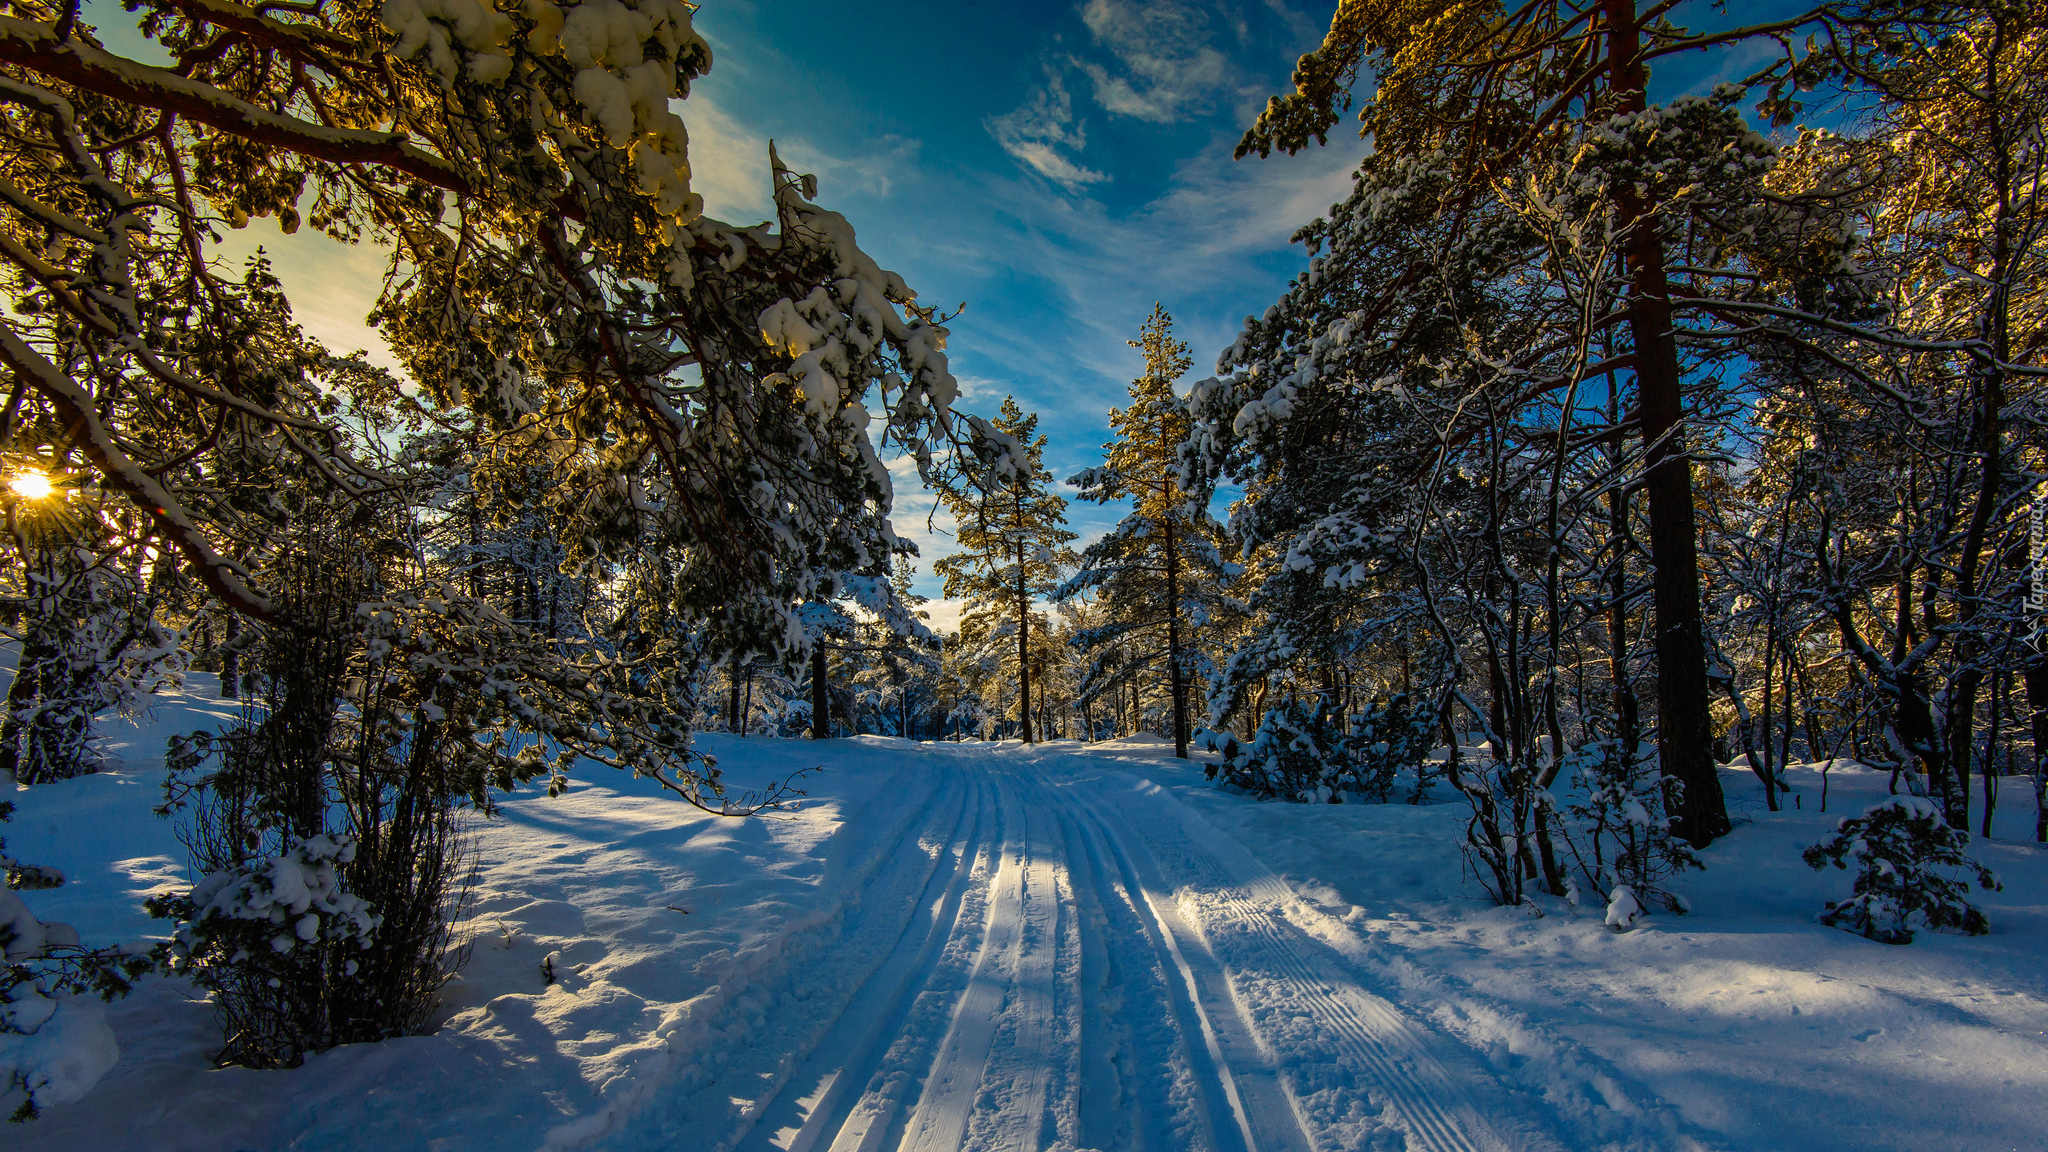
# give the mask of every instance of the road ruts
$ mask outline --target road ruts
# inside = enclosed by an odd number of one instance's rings
[[[1345,960],[1297,926],[1294,895],[1247,853],[1158,788],[1076,756],[926,745],[908,750],[945,778],[897,846],[867,880],[845,937],[844,993],[774,1034],[802,1050],[755,1054],[695,1095],[706,1108],[727,1100],[724,1114],[662,1125],[665,1140],[621,1130],[616,1146],[734,1148],[750,1152],[1061,1152],[1121,1149],[1280,1152],[1402,1147],[1419,1152],[1492,1152],[1557,1146],[1527,1123],[1502,1134],[1481,1114],[1469,1066],[1446,1071],[1442,1038],[1358,984]],[[813,963],[836,964],[829,949]]]

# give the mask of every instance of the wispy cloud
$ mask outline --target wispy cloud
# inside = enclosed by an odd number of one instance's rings
[[[700,90],[677,107],[689,131],[692,188],[704,197],[707,215],[740,224],[772,215],[768,136],[740,122],[709,94]],[[817,175],[827,197],[841,200],[853,194],[887,198],[900,174],[915,169],[922,148],[919,140],[893,134],[867,141],[864,151],[848,156],[822,146],[806,135],[777,136],[773,142],[784,163],[795,170]]]
[[[1225,140],[1182,162],[1164,193],[1131,211],[1118,212],[1092,200],[1044,197],[1024,182],[990,184],[984,195],[1003,218],[1031,221],[998,237],[1010,266],[1027,268],[1052,291],[1062,322],[1050,329],[974,307],[955,326],[963,367],[1001,366],[1008,378],[1059,380],[1061,385],[1032,395],[1042,412],[1097,424],[1108,405],[1124,403],[1122,388],[1138,369],[1138,354],[1125,346],[1156,299],[1174,312],[1180,334],[1195,346],[1197,377],[1207,374],[1216,354],[1236,337],[1244,312],[1270,304],[1285,275],[1275,276],[1275,262],[1292,263],[1287,241],[1291,233],[1348,194],[1355,157],[1342,148],[1320,149],[1295,157],[1233,163]],[[977,399],[1014,385],[977,386]]]
[[[1204,111],[1235,95],[1244,82],[1227,56],[1213,44],[1212,21],[1206,5],[1180,0],[1087,0],[1079,12],[1095,43],[1109,53],[1110,63],[1077,59],[1074,64],[1091,80],[1095,101],[1110,112],[1154,123],[1173,123],[1192,113]]]
[[[1059,72],[1047,65],[1045,86],[1036,89],[1025,103],[1009,113],[987,119],[986,128],[1004,151],[1040,175],[1071,191],[1110,179],[1106,174],[1083,167],[1066,154],[1085,149],[1085,125],[1074,115],[1072,99]]]

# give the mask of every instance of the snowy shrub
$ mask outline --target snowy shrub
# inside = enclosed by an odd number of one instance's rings
[[[1220,735],[1205,730],[1196,737],[1202,745],[1221,754],[1221,761],[1207,768],[1209,777],[1260,798],[1307,802],[1332,796],[1325,786],[1327,751],[1314,734],[1321,716],[1321,704],[1312,707],[1291,699],[1282,707],[1268,710],[1250,746],[1227,734]]]
[[[19,628],[9,630],[21,652],[0,719],[0,774],[33,785],[94,771],[93,730],[96,715],[109,710],[129,711],[161,683],[174,682],[183,668],[182,633],[161,623],[157,613],[171,578],[169,566],[79,535],[83,520],[67,513],[46,511],[26,519],[35,528],[22,538],[40,543],[23,546],[23,559],[8,572],[0,571],[0,599],[18,604]]]
[[[1531,832],[1537,804],[1547,801],[1547,795],[1536,786],[1534,768],[1525,762],[1492,759],[1453,773],[1451,779],[1471,807],[1463,849],[1466,865],[1498,906],[1518,906],[1525,902],[1524,883],[1535,875]]]
[[[1917,926],[1978,936],[1990,931],[1986,916],[1967,901],[1970,875],[1982,890],[2002,889],[1993,872],[1963,855],[1969,833],[1946,825],[1938,804],[1926,798],[1900,795],[1871,806],[1859,817],[1842,819],[1835,833],[1804,851],[1803,860],[1817,871],[1831,864],[1846,871],[1854,860],[1858,872],[1849,899],[1828,902],[1820,917],[1821,922],[1888,944],[1911,944]]]
[[[0,839],[0,866],[7,882],[0,890],[0,1099],[12,1105],[12,1120],[31,1120],[42,1106],[78,1101],[116,1062],[119,1047],[99,1008],[84,993],[108,1000],[125,993],[153,964],[146,947],[83,948],[77,932],[68,925],[38,920],[17,891],[59,887],[65,880],[56,870],[15,861]],[[10,817],[14,805],[0,801],[0,822]]]
[[[191,964],[195,955],[208,951],[223,951],[236,955],[272,952],[282,955],[325,942],[352,943],[359,949],[370,947],[378,920],[367,902],[341,890],[336,867],[354,861],[358,845],[351,839],[321,834],[292,846],[285,855],[257,857],[203,878],[182,900],[188,904],[170,950],[178,967]]]
[[[1420,772],[1433,743],[1437,720],[1431,711],[1414,707],[1409,697],[1403,693],[1386,702],[1375,701],[1353,718],[1347,735],[1330,759],[1330,782],[1333,787],[1357,794],[1375,803],[1389,800],[1396,777],[1403,771]]]
[[[282,855],[253,857],[205,876],[189,893],[153,899],[152,913],[179,921],[169,950],[168,967],[212,991],[230,1037],[220,1063],[290,1064],[304,1052],[356,1037],[348,1017],[357,1006],[349,992],[362,970],[363,954],[375,944],[378,918],[367,901],[342,890],[338,869],[356,860],[356,842],[321,834],[292,845]]]
[[[411,1034],[425,1025],[439,991],[465,958],[450,932],[468,890],[460,819],[463,806],[495,781],[530,778],[547,770],[540,746],[531,742],[505,758],[458,716],[475,716],[476,706],[420,690],[421,676],[382,646],[378,613],[359,612],[366,576],[307,563],[285,622],[263,628],[255,687],[239,725],[224,733],[197,732],[171,740],[166,810],[187,814],[181,834],[203,879],[190,891],[154,897],[151,912],[176,922],[168,965],[211,991],[225,1042],[217,1061],[261,1067],[296,1066],[308,1051]]]
[[[1705,867],[1687,842],[1671,834],[1678,782],[1661,776],[1648,758],[1627,756],[1613,739],[1600,739],[1575,747],[1566,757],[1579,798],[1567,808],[1572,819],[1564,837],[1585,881],[1607,897],[1606,924],[1622,931],[1653,906],[1680,913],[1690,910],[1683,897],[1668,889],[1672,876]]]
[[[1339,735],[1324,703],[1292,701],[1268,711],[1249,746],[1227,732],[1198,731],[1194,743],[1220,754],[1220,762],[1209,767],[1208,776],[1259,797],[1297,802],[1340,802],[1345,793],[1373,802],[1386,802],[1399,772],[1418,769],[1429,750],[1435,717],[1409,706],[1407,696],[1398,696],[1390,703],[1376,702],[1351,720],[1348,730]]]

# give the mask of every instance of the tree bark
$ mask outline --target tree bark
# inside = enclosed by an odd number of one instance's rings
[[[2036,841],[2048,844],[2048,656],[2036,655],[2029,663],[2024,673],[2032,742],[2033,765],[2031,775],[2035,784],[2037,799]]]
[[[828,738],[832,732],[829,712],[830,698],[827,674],[827,660],[823,642],[814,645],[811,661],[811,681],[812,713],[811,736],[814,740]]]
[[[1017,604],[1018,608],[1018,644],[1020,697],[1019,710],[1022,727],[1022,741],[1027,745],[1034,742],[1031,711],[1029,649],[1028,639],[1029,623],[1029,602],[1025,571],[1025,546],[1020,539],[1018,546]]]
[[[1179,607],[1179,579],[1177,545],[1170,508],[1165,520],[1165,542],[1170,686],[1172,694],[1173,721],[1176,757],[1188,759],[1189,727],[1186,693],[1187,688],[1181,646]]]
[[[1713,734],[1709,707],[1691,470],[1682,435],[1682,393],[1666,275],[1666,254],[1653,208],[1624,186],[1617,195],[1631,285],[1627,311],[1635,352],[1642,432],[1645,442],[1658,670],[1658,748],[1662,773],[1682,785],[1674,832],[1700,848],[1730,830],[1718,771],[1711,754]],[[1636,12],[1632,0],[1608,0],[1609,78],[1623,113],[1640,113],[1647,104]]]

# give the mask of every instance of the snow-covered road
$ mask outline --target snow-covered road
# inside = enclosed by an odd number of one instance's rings
[[[1430,1152],[1557,1147],[1463,1051],[1361,984],[1363,943],[1343,925],[1305,904],[1252,857],[1157,786],[1074,753],[926,746],[913,754],[948,761],[903,773],[845,825],[870,830],[844,852],[846,913],[833,940],[790,971],[829,976],[802,998],[755,987],[755,1000],[776,1005],[716,1076],[681,1096],[657,1092],[609,1131],[604,1146],[836,1152],[1164,1148],[1238,1152],[1391,1147]]]
[[[1463,805],[1270,805],[1218,791],[1156,738],[1033,746],[918,744],[875,736],[816,742],[706,735],[734,787],[755,788],[812,767],[801,812],[730,821],[681,805],[646,782],[592,768],[567,795],[515,794],[476,828],[477,889],[458,933],[474,945],[431,1034],[332,1049],[284,1072],[212,1066],[221,1038],[209,1005],[182,979],[153,979],[107,1009],[122,1059],[85,1099],[0,1133],[0,1147],[36,1152],[468,1152],[1079,1149],[1557,1149],[1662,1152],[2033,1147],[2048,1109],[2048,990],[2038,961],[2048,934],[2048,854],[2029,843],[2031,809],[2001,838],[1972,846],[2007,878],[2005,892],[1983,894],[1994,934],[1885,947],[1813,923],[1813,912],[1847,881],[1807,870],[1798,854],[1840,816],[1885,795],[1885,774],[1837,767],[1827,814],[1819,771],[1796,773],[1805,809],[1750,813],[1693,879],[1694,915],[1653,917],[1624,934],[1604,928],[1597,907],[1491,908],[1460,875]],[[72,877],[34,906],[110,943],[162,930],[139,910],[144,894],[188,879],[174,823],[154,818],[164,737],[213,716],[196,705],[138,728],[115,771],[18,792],[9,848]]]

